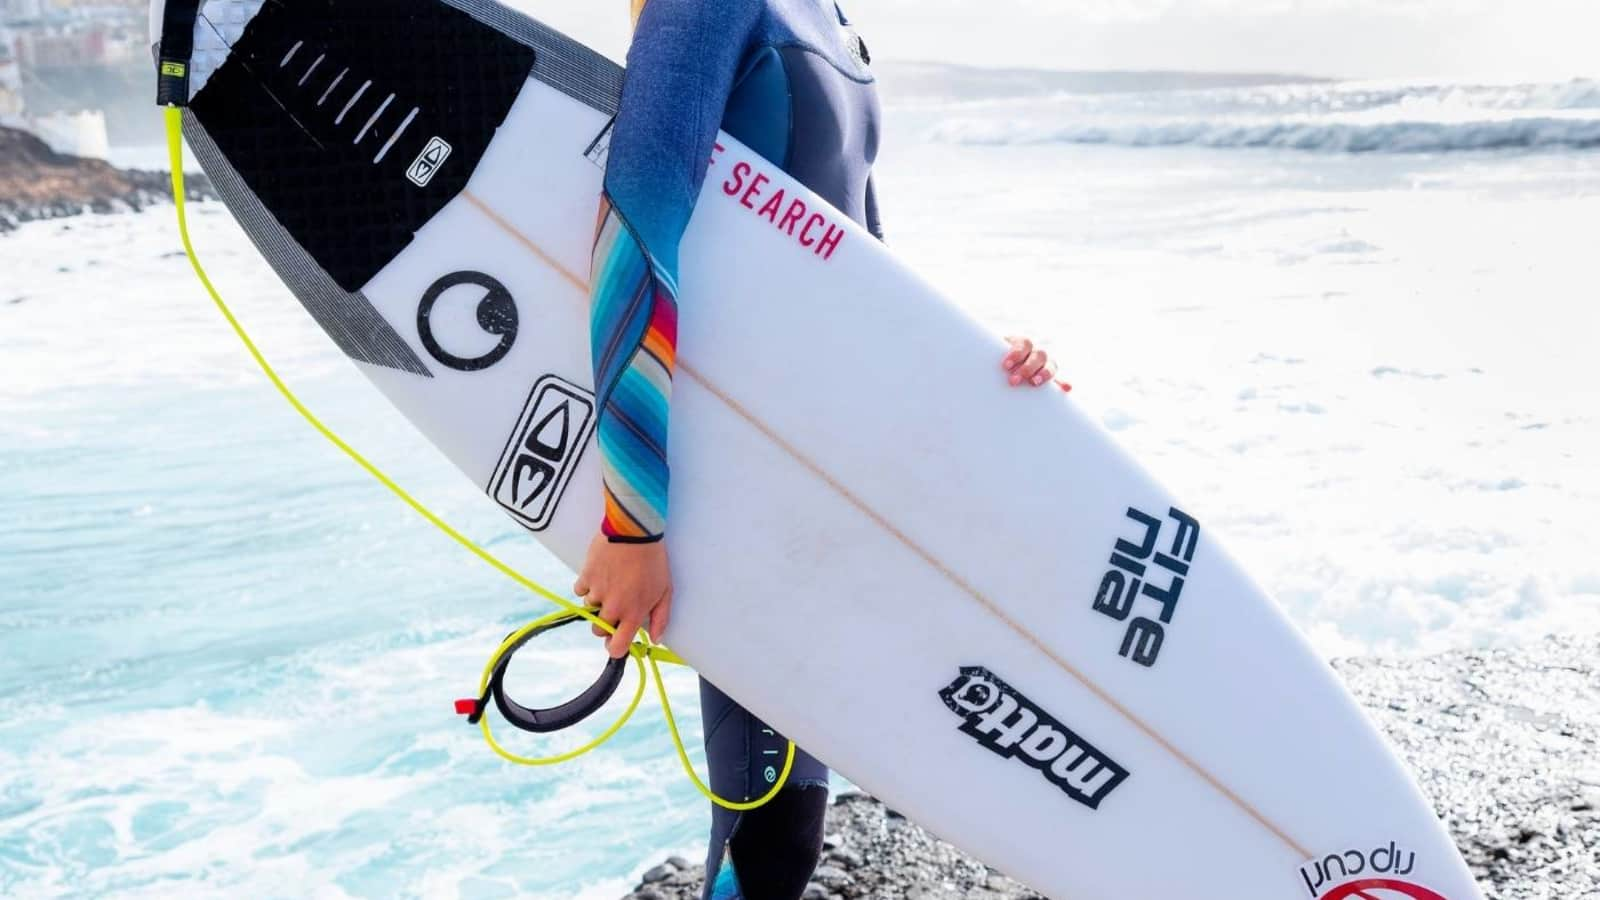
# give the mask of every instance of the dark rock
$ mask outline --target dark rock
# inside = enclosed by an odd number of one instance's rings
[[[56,153],[37,137],[23,130],[0,127],[0,234],[13,229],[17,224],[43,219],[63,218],[92,212],[100,214],[140,209],[157,202],[168,202],[172,198],[169,173],[118,169],[106,162]],[[190,200],[208,199],[216,195],[205,177],[190,176],[185,187]]]

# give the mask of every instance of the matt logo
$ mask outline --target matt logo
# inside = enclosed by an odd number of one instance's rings
[[[1416,865],[1415,851],[1406,851],[1393,841],[1367,851],[1353,849],[1312,860],[1301,867],[1300,873],[1309,897],[1319,900],[1447,900],[1442,894],[1400,878],[1410,874]]]
[[[984,667],[961,667],[959,677],[938,694],[948,708],[964,719],[960,731],[976,739],[983,747],[1004,758],[1014,758],[1039,771],[1044,778],[1074,800],[1094,809],[1128,777],[1128,771],[1035,705]]]
[[[407,179],[421,188],[427,186],[452,152],[452,146],[440,137],[434,136],[407,169]]]
[[[595,395],[556,376],[547,374],[536,383],[490,481],[487,493],[528,530],[541,531],[550,524],[566,486],[579,461],[595,425]]]

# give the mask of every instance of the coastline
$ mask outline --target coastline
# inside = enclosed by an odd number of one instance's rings
[[[1577,900],[1600,897],[1600,635],[1581,638],[1553,637],[1523,648],[1456,651],[1418,658],[1362,657],[1334,661],[1334,667],[1373,720],[1380,726],[1448,827],[1489,900]],[[864,793],[844,793],[829,808],[823,858],[804,896],[810,900],[901,898],[913,900],[1036,900],[1037,894],[955,850]],[[649,868],[624,900],[696,900],[703,877],[702,867],[673,856]]]
[[[17,225],[36,220],[62,218],[88,213],[108,213],[139,210],[156,203],[171,202],[172,196],[168,172],[118,168],[105,161],[57,153],[33,133],[0,125],[0,235],[15,229]],[[190,175],[186,187],[191,201],[215,197],[208,181],[199,175]]]

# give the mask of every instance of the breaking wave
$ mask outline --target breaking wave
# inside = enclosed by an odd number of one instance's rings
[[[987,145],[1038,144],[1092,144],[1135,147],[1269,148],[1332,153],[1445,153],[1461,151],[1531,151],[1582,150],[1600,147],[1600,81],[1579,79],[1565,82],[1500,85],[1329,83],[1236,86],[1198,90],[1150,90],[1117,94],[1061,93],[976,106],[948,106],[932,133],[934,139],[952,143]]]
[[[1444,153],[1461,151],[1594,149],[1600,146],[1600,118],[1533,117],[1483,121],[1453,122],[1401,121],[1369,123],[1309,120],[1291,121],[1175,121],[1135,123],[1037,125],[966,120],[946,122],[935,129],[934,139],[952,143],[991,145],[1062,143],[1144,147],[1196,146],[1214,148],[1266,148],[1338,153]]]

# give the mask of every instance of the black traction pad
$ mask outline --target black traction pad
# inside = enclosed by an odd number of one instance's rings
[[[463,189],[534,66],[535,50],[439,0],[268,0],[192,103],[192,111],[250,189],[302,248],[346,291],[357,291],[412,241],[415,232]]]

